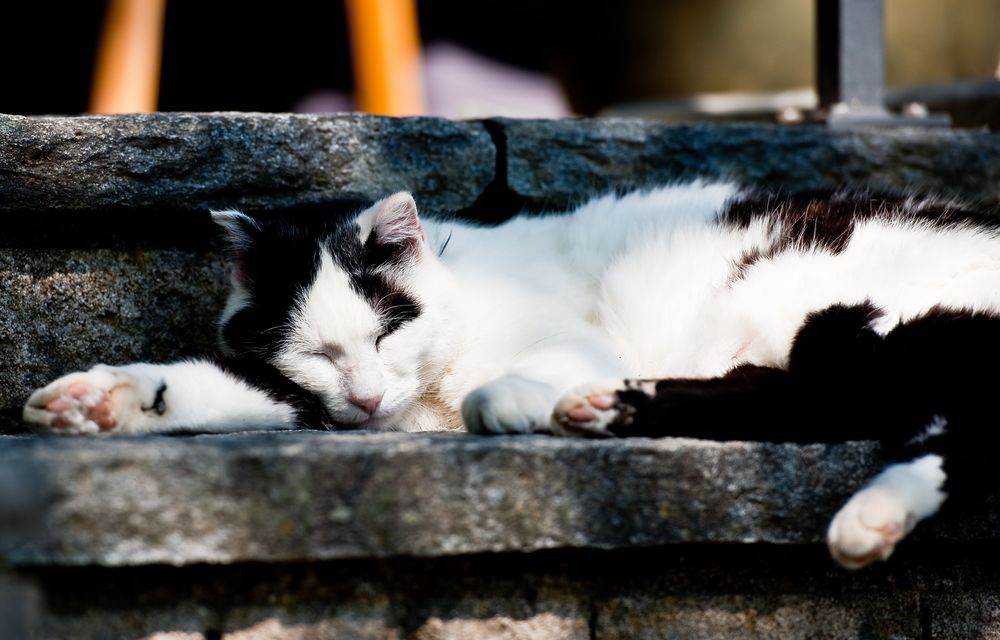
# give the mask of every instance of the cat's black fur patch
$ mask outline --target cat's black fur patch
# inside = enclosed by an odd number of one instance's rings
[[[948,201],[919,200],[920,206],[914,206],[912,199],[903,194],[820,191],[805,191],[787,195],[758,190],[747,192],[727,202],[719,216],[721,224],[742,228],[763,217],[769,218],[773,224],[781,224],[783,232],[767,247],[746,252],[733,266],[730,282],[742,279],[755,263],[770,259],[786,251],[819,248],[835,254],[842,252],[851,240],[856,223],[874,218],[916,220],[942,227],[966,223],[995,230],[1000,228],[1000,212],[997,208],[971,207]]]
[[[376,310],[383,322],[381,338],[392,333],[405,323],[419,316],[421,309],[416,300],[401,289],[392,285],[381,270],[398,265],[412,256],[412,247],[407,243],[397,243],[381,244],[376,241],[376,233],[372,232],[362,245],[359,237],[360,229],[354,224],[330,236],[326,244],[333,258],[349,276],[352,288]]]
[[[165,382],[161,382],[156,391],[152,405],[149,408],[143,407],[143,411],[153,411],[158,415],[162,415],[166,412],[165,393],[167,389],[167,386]]]
[[[321,204],[300,206],[257,213],[248,213],[255,223],[240,222],[247,241],[231,247],[233,265],[250,298],[250,303],[235,314],[221,327],[221,337],[228,348],[237,354],[270,359],[278,352],[291,313],[300,294],[314,279],[320,256],[317,238],[335,234],[350,218],[368,204],[352,199]]]

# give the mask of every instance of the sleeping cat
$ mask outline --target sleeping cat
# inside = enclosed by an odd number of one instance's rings
[[[222,432],[262,426],[420,430],[460,429],[481,433],[519,433],[548,430],[564,436],[669,436],[800,442],[878,439],[894,462],[855,494],[833,519],[827,536],[834,559],[852,569],[886,557],[917,522],[935,513],[945,500],[944,483],[983,487],[992,449],[976,445],[975,429],[989,429],[991,380],[977,369],[1000,360],[1000,237],[994,221],[954,204],[853,194],[777,196],[739,190],[731,184],[698,182],[594,200],[569,213],[518,217],[493,228],[441,218],[419,218],[413,198],[400,192],[346,217],[332,215],[248,216],[232,210],[212,213],[228,237],[233,285],[220,321],[220,357],[175,363],[102,366],[65,376],[30,395],[23,417],[43,429],[61,433],[126,433],[189,430]]]

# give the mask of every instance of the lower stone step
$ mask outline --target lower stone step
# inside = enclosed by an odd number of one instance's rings
[[[776,444],[720,443],[681,439],[588,441],[540,436],[480,437],[459,434],[339,433],[296,431],[221,436],[81,438],[0,437],[0,467],[18,471],[39,499],[42,525],[36,534],[0,546],[0,557],[12,564],[102,565],[107,566],[341,559],[361,557],[428,556],[560,548],[622,548],[673,543],[816,543],[822,540],[828,520],[845,498],[878,468],[876,449],[869,443],[800,446]]]
[[[972,546],[919,544],[902,550],[892,564],[852,574],[834,567],[819,545],[687,545],[612,551],[570,550],[422,558],[171,567],[22,569],[22,573],[46,597],[35,619],[37,640],[104,640],[116,638],[160,640],[398,640],[406,638],[418,640],[703,640],[863,638],[988,638],[999,633],[1000,598],[996,587],[1000,567],[987,548]]]

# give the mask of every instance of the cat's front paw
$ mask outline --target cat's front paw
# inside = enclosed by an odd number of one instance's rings
[[[608,428],[622,419],[623,413],[627,413],[627,408],[620,403],[618,392],[627,388],[624,380],[617,378],[587,383],[574,388],[559,399],[551,416],[550,427],[554,434],[568,436],[613,436]]]
[[[498,434],[527,433],[548,430],[549,415],[557,394],[550,385],[518,376],[509,375],[490,382],[476,389],[466,397],[462,404],[463,419],[469,432],[485,434]]]
[[[131,417],[142,411],[142,405],[139,381],[127,374],[105,367],[96,367],[89,371],[68,374],[37,390],[29,397],[23,410],[23,420],[40,430],[68,434],[89,434],[113,432],[127,427]]]
[[[846,569],[859,569],[879,560],[886,560],[892,553],[896,545],[915,525],[915,516],[908,512],[902,495],[890,487],[872,486],[858,492],[840,509],[831,522],[827,536],[828,544],[832,558]]]

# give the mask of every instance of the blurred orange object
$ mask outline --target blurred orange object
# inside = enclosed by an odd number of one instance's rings
[[[127,113],[156,111],[157,106],[162,49],[163,29],[166,0],[109,0],[101,39],[98,52],[89,110],[94,113]]]
[[[345,0],[355,78],[356,103],[359,110],[371,113],[396,116],[420,115],[424,113],[424,100],[421,74],[420,49],[415,0]]]

